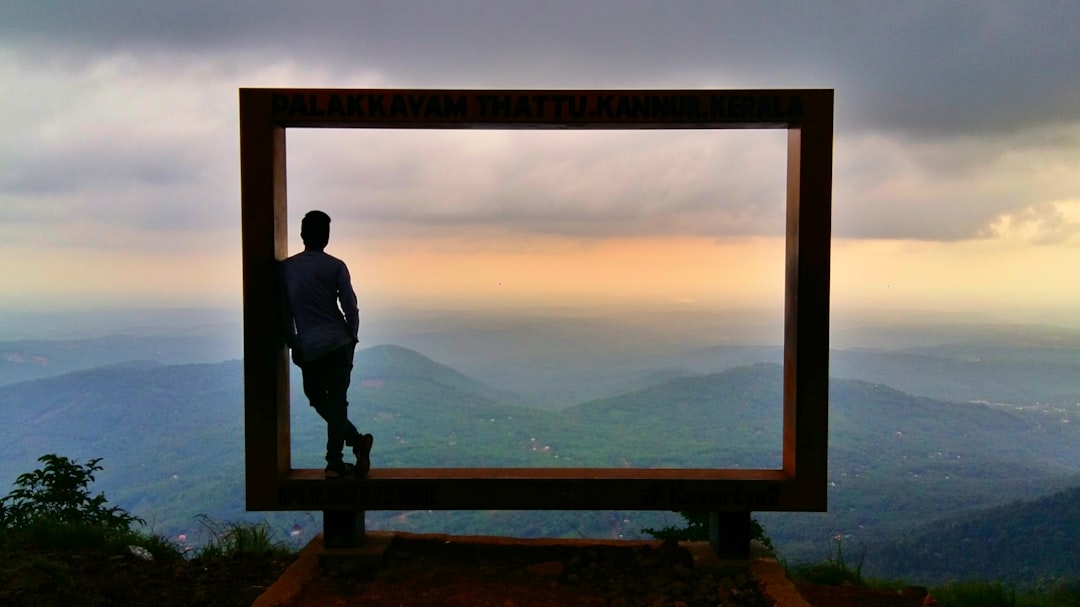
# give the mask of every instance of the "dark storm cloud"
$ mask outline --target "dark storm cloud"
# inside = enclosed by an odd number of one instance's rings
[[[269,2],[185,3],[169,2],[13,3],[0,21],[0,37],[9,45],[27,45],[45,58],[61,49],[74,56],[105,52],[174,52],[222,55],[250,61],[289,59],[340,75],[375,69],[396,86],[461,87],[836,87],[839,128],[897,130],[919,137],[997,131],[1080,120],[1080,47],[1073,40],[1080,27],[1080,11],[1074,1],[950,3],[933,2],[751,3],[614,1],[485,2],[427,2]]]
[[[1080,135],[1080,46],[1072,42],[1080,22],[1076,2],[954,4],[935,2],[753,3],[610,1],[257,2],[243,0],[219,3],[145,2],[12,2],[0,9],[0,79],[6,86],[0,105],[10,122],[0,150],[0,221],[57,224],[82,220],[174,232],[234,221],[237,195],[235,97],[238,86],[340,86],[484,88],[683,88],[824,87],[837,89],[833,230],[837,237],[955,240],[987,236],[1002,216],[1024,217],[1023,210],[1043,201],[1076,199],[1076,177],[1069,177]],[[437,173],[441,159],[471,153],[469,145],[441,149],[429,132],[417,146],[406,149],[316,146],[303,155],[327,152],[318,163],[290,169],[290,206],[330,200],[363,221],[423,226],[504,226],[512,231],[601,236],[628,234],[778,235],[783,159],[749,160],[730,150],[705,162],[672,146],[665,156],[635,143],[617,147],[565,147],[528,144]]]

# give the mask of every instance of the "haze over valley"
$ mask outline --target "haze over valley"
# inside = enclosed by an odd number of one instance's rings
[[[550,308],[491,316],[476,311],[409,314],[393,320],[368,316],[350,394],[352,420],[376,436],[373,465],[387,467],[541,466],[779,468],[782,352],[771,315],[658,315],[651,317]],[[837,327],[831,356],[829,513],[757,513],[784,556],[794,561],[823,559],[834,535],[866,551],[867,570],[904,575],[902,550],[929,551],[925,544],[901,540],[952,516],[977,527],[985,509],[1045,498],[1080,485],[1080,332],[1065,327],[935,322]],[[101,325],[128,333],[81,338],[0,341],[0,481],[7,485],[47,452],[80,459],[103,458],[98,488],[169,536],[197,537],[199,514],[224,519],[263,517],[243,510],[242,371],[235,316],[161,310],[153,331],[131,314],[126,328],[112,316]],[[368,512],[369,528],[533,536],[642,537],[641,529],[679,523],[674,513],[618,512],[443,512]],[[305,403],[294,368],[292,403],[293,466],[321,468],[324,425]],[[280,534],[300,541],[319,529],[317,514],[278,513],[268,516]],[[1023,524],[1010,528],[997,510],[999,533],[1011,538],[1025,532]],[[986,563],[967,564],[968,570],[936,569],[939,575],[975,575]],[[1062,529],[1079,526],[1063,512]],[[85,328],[96,323],[92,312],[80,321]]]

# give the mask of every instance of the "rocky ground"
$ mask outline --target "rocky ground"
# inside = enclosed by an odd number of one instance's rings
[[[21,551],[0,552],[0,605],[17,607],[246,607],[276,581],[293,560],[270,556],[165,562],[144,560],[133,554],[115,554],[91,551],[69,552]]]
[[[564,543],[496,544],[451,541],[425,538],[398,539],[387,548],[383,566],[374,574],[342,568],[330,570],[310,584],[294,607],[311,607],[327,605],[379,607],[415,606],[528,607],[580,605],[597,607],[702,606],[763,607],[767,605],[744,564],[705,569],[695,566],[690,552],[676,543],[592,544],[568,545]]]
[[[303,592],[281,607],[435,607],[623,607],[770,606],[745,564],[701,566],[686,549],[675,544],[575,545],[461,544],[436,538],[394,541],[385,552],[382,566],[377,571],[329,565],[303,585]],[[279,578],[292,561],[269,556],[166,563],[143,560],[134,555],[39,553],[0,554],[0,605],[35,607],[72,606],[247,607]],[[799,592],[814,607],[920,607],[924,596],[916,589],[901,591],[798,585]]]
[[[340,607],[398,607],[404,605],[419,607],[552,607],[575,606],[604,607],[763,607],[773,605],[768,595],[759,591],[759,583],[745,562],[725,562],[702,558],[676,543],[579,544],[475,544],[421,537],[395,540],[386,550],[382,567],[376,572],[350,571],[348,567],[325,567],[290,607],[318,607],[333,605]],[[872,590],[853,586],[823,587],[805,584],[798,589],[813,607],[922,607],[925,591]]]

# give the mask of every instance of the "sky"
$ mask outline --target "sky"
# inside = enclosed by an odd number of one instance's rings
[[[241,300],[238,88],[249,87],[541,89],[662,89],[825,88],[835,89],[832,313],[940,313],[959,318],[1080,324],[1080,44],[1080,4],[1068,1],[949,3],[945,2],[447,1],[250,2],[105,1],[89,3],[0,1],[0,308],[27,309],[143,306],[239,308]],[[397,131],[292,129],[287,134],[291,252],[299,251],[299,217],[311,207],[328,211],[334,219],[330,252],[349,263],[363,306],[657,305],[691,309],[771,309],[783,304],[784,131]]]

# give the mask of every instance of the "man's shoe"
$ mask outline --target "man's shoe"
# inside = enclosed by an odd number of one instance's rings
[[[339,460],[333,463],[328,463],[324,471],[326,479],[334,479],[343,478],[352,475],[356,468],[351,464],[346,463],[343,461]]]
[[[356,476],[366,476],[370,469],[370,453],[373,442],[373,435],[369,434],[362,434],[360,438],[360,443],[352,448],[357,461],[355,469]]]

